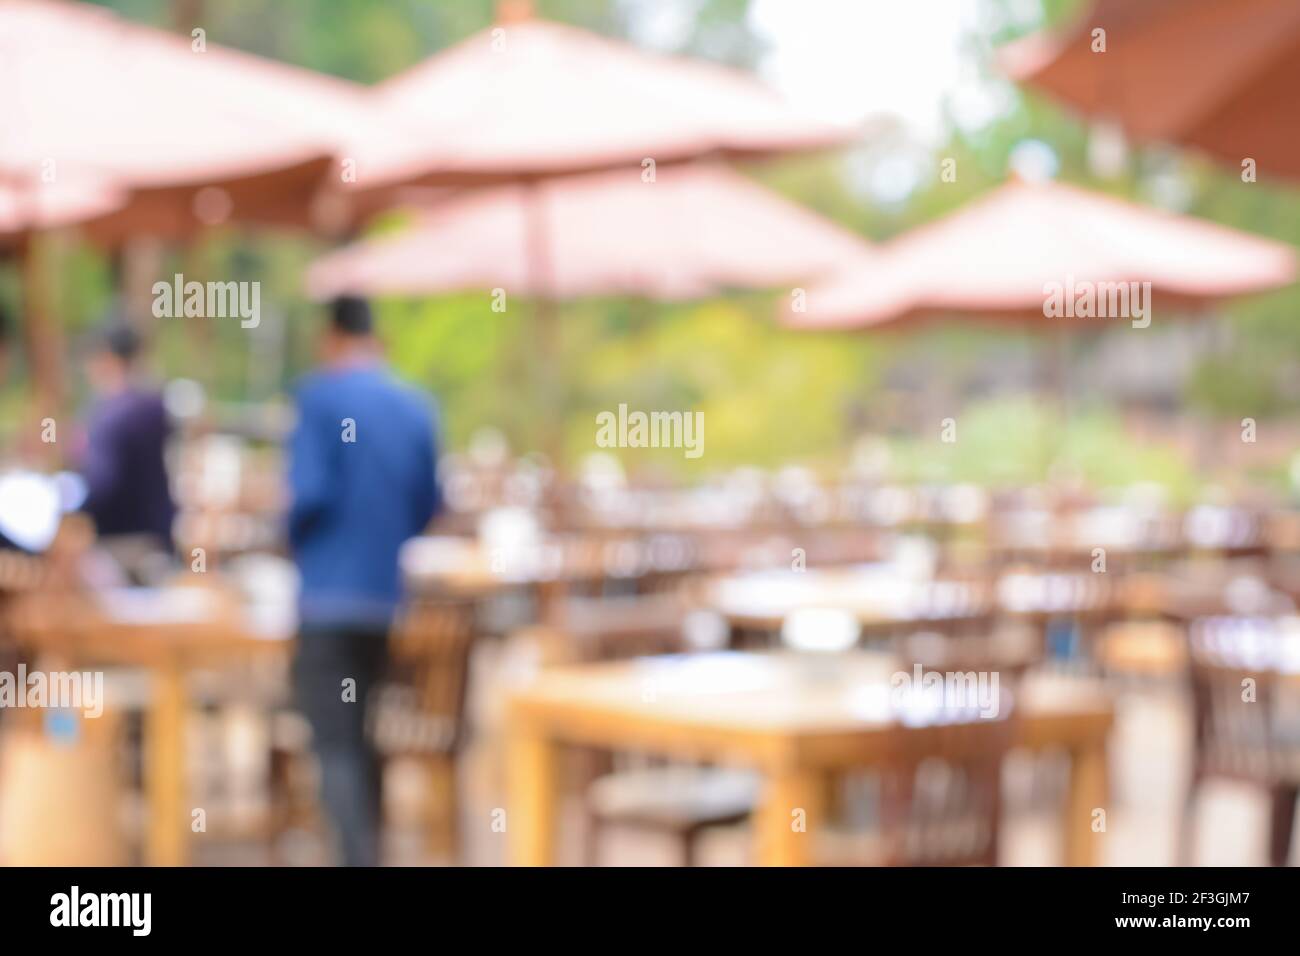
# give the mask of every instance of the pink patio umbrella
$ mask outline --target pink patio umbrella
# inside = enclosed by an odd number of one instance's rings
[[[358,184],[378,186],[395,184],[456,185],[523,180],[615,167],[639,167],[647,158],[659,165],[706,156],[757,157],[844,144],[855,131],[816,120],[794,109],[749,74],[707,62],[659,55],[569,26],[530,17],[531,4],[502,3],[498,23],[374,88],[375,116],[390,120],[399,131],[358,150]]]
[[[24,182],[35,190],[68,172],[101,178],[130,197],[123,209],[94,223],[98,239],[118,240],[137,231],[182,236],[217,221],[301,221],[343,143],[364,122],[365,108],[360,86],[126,21],[107,10],[85,4],[44,0],[0,0],[0,88],[8,91],[0,103],[0,176],[15,190]]]
[[[1186,143],[1237,166],[1246,158],[1255,159],[1261,176],[1273,172],[1293,178],[1300,177],[1300,125],[1295,122],[1295,104],[1300,98],[1300,4],[1290,0],[1097,0],[1062,32],[1030,36],[999,51],[1002,64],[1015,79],[1038,88],[1098,119],[1115,122],[1136,139]],[[1105,30],[1105,52],[1094,52],[1093,30]]]
[[[796,328],[848,329],[957,316],[1009,322],[1045,330],[1065,324],[1098,326],[1101,317],[1047,315],[1056,297],[1112,285],[1149,282],[1155,304],[1203,305],[1234,296],[1277,288],[1296,280],[1296,252],[1291,246],[1187,216],[1172,214],[1059,183],[1031,183],[1014,180],[939,220],[915,229],[879,247],[875,256],[808,290],[805,312],[787,311],[782,320]]]
[[[1201,310],[1227,297],[1279,288],[1295,281],[1296,255],[1293,247],[1190,217],[1168,213],[1054,182],[1033,184],[1014,180],[940,220],[914,229],[879,248],[877,256],[808,289],[803,313],[787,309],[782,321],[798,329],[874,329],[953,319],[1005,325],[1056,335],[1051,375],[1063,415],[1069,412],[1068,354],[1072,331],[1147,324],[1166,307]]]
[[[363,241],[322,257],[308,269],[309,293],[321,299],[343,293],[421,295],[501,287],[513,294],[559,301],[591,296],[635,296],[667,301],[701,298],[730,289],[787,287],[828,274],[845,263],[868,257],[871,249],[858,237],[719,164],[685,164],[660,170],[654,183],[643,182],[636,170],[619,170],[546,180],[530,186],[516,184],[460,190],[421,211],[415,224],[399,233]],[[534,213],[539,211],[545,225],[546,269],[533,268]],[[521,201],[525,190],[535,190],[535,204]]]
[[[33,267],[30,234],[79,221],[96,240],[115,244],[140,233],[179,238],[222,221],[297,224],[309,220],[323,180],[347,136],[363,122],[364,110],[359,87],[189,38],[130,23],[98,6],[45,0],[0,0],[0,155],[0,242],[19,251],[30,284],[41,272]],[[29,289],[26,311],[39,399],[56,406],[60,398],[58,329],[42,307],[44,290]]]

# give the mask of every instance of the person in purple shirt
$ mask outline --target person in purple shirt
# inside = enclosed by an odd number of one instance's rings
[[[95,400],[86,419],[81,471],[88,489],[83,509],[94,520],[99,537],[111,547],[114,539],[131,538],[156,551],[172,552],[172,524],[175,514],[165,459],[165,449],[171,426],[160,393],[142,381],[137,368],[142,340],[128,325],[116,322],[108,325],[86,367]]]
[[[8,364],[8,344],[10,332],[10,323],[3,302],[0,302],[0,387],[6,383]],[[17,545],[13,542],[0,529],[0,551],[17,548]]]
[[[4,306],[0,301],[0,386],[5,384],[8,367],[8,344],[11,324]]]
[[[377,865],[379,857],[380,763],[365,730],[367,701],[385,666],[387,633],[402,595],[398,553],[404,541],[421,533],[442,507],[436,475],[437,450],[433,404],[426,395],[395,380],[381,361],[368,303],[355,297],[334,301],[322,349],[323,365],[302,380],[296,391],[298,419],[289,442],[291,505],[288,517],[289,545],[301,579],[298,607],[300,624],[294,679],[298,704],[312,726],[313,742],[320,762],[322,801],[336,828],[345,865]]]

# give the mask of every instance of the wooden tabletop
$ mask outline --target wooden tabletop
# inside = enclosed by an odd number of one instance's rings
[[[571,725],[582,733],[586,717],[597,713],[610,720],[634,721],[667,729],[684,728],[725,741],[734,737],[781,735],[807,737],[860,733],[886,729],[898,723],[922,724],[938,718],[924,699],[905,704],[905,695],[894,694],[891,682],[901,669],[896,656],[884,652],[856,651],[839,654],[821,654],[728,652],[644,658],[628,661],[569,666],[546,670],[513,698],[515,713],[548,723]],[[1014,705],[1028,724],[1060,722],[1063,732],[1070,721],[1109,720],[1111,705],[1108,695],[1095,682],[1046,675],[1025,679]]]
[[[735,625],[760,629],[777,629],[790,612],[810,608],[831,608],[852,613],[865,626],[898,622],[979,619],[991,611],[991,595],[986,585],[966,580],[919,580],[905,577],[879,565],[855,565],[849,567],[800,571],[752,572],[715,578],[706,588],[706,603]]]
[[[600,547],[580,547],[570,541],[548,541],[532,546],[494,551],[473,539],[422,538],[408,543],[402,555],[403,574],[415,590],[429,589],[461,598],[479,598],[512,589],[555,583],[578,583],[597,582],[609,576],[616,576],[617,569],[608,550]]]
[[[80,658],[146,666],[195,666],[221,663],[239,655],[285,654],[292,644],[287,628],[262,626],[229,592],[217,588],[180,586],[160,588],[122,588],[97,592],[33,595],[12,609],[11,622],[19,639],[36,649],[64,653]]]

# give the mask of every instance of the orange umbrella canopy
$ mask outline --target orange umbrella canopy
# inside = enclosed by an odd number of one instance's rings
[[[1191,217],[1172,214],[1062,184],[1012,181],[940,220],[918,228],[878,248],[877,255],[808,290],[805,311],[789,311],[783,318],[790,325],[803,328],[849,328],[962,313],[1027,322],[1045,329],[1060,321],[1095,325],[1106,318],[1100,299],[1126,285],[1125,302],[1133,284],[1149,283],[1150,294],[1159,302],[1197,303],[1284,286],[1296,279],[1296,257],[1293,247]],[[1090,294],[1094,301],[1086,311],[1081,307]]]
[[[1089,114],[1119,123],[1137,139],[1178,142],[1194,146],[1237,166],[1248,157],[1256,161],[1260,177],[1271,173],[1300,178],[1300,124],[1296,120],[1296,103],[1300,101],[1300,3],[1289,0],[1098,0],[1063,34],[1032,36],[1002,49],[1000,59],[1014,78],[1039,88]],[[1104,30],[1105,52],[1094,52],[1094,30]]]
[[[21,188],[41,192],[67,175],[82,181],[101,177],[104,189],[119,189],[130,194],[125,208],[96,224],[100,238],[116,238],[131,230],[181,234],[201,225],[230,220],[273,221],[302,218],[349,130],[363,117],[364,101],[355,85],[209,44],[204,37],[182,37],[130,23],[101,8],[77,3],[42,0],[0,0],[0,165],[0,178],[15,195]],[[21,227],[15,212],[0,229]]]
[[[755,156],[845,143],[853,131],[816,121],[792,109],[773,92],[743,72],[700,61],[652,54],[589,32],[518,13],[374,88],[374,114],[390,118],[401,133],[375,137],[357,160],[359,186],[394,184],[460,185],[544,177],[641,163],[646,159],[667,163],[708,155]]]
[[[319,259],[308,272],[308,290],[319,299],[343,293],[418,295],[502,287],[512,294],[562,301],[586,296],[625,295],[673,301],[698,298],[735,288],[774,288],[815,278],[871,254],[860,238],[719,165],[686,164],[658,170],[655,182],[643,182],[639,170],[617,170],[522,184],[459,190],[422,212],[416,224],[404,231],[355,244]]]

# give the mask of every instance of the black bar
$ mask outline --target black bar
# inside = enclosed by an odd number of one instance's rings
[[[814,939],[833,929],[849,931],[862,947],[883,944],[900,932],[938,943],[1062,942],[1098,937],[1184,940],[1192,934],[1227,943],[1255,930],[1275,934],[1294,927],[1296,878],[1293,871],[1262,869],[817,869],[813,870],[697,869],[512,870],[508,869],[52,869],[0,870],[0,896],[6,940],[69,937],[216,944],[247,944],[255,939],[335,946],[414,937],[411,949],[490,945],[505,933],[533,934],[537,945],[600,941],[604,948],[697,928],[698,935],[675,937],[679,944],[754,935],[760,940],[776,925]],[[60,893],[71,903],[71,887],[77,886],[83,915],[101,907],[100,894],[149,894],[148,936],[134,934],[143,924],[143,896],[132,911],[117,897],[120,926],[54,926]]]

